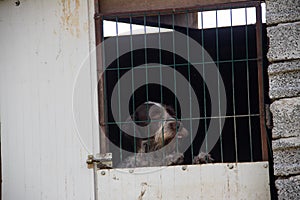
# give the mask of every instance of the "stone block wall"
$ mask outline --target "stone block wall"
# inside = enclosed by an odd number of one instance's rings
[[[267,0],[266,5],[267,11],[266,15],[267,21],[267,32],[269,40],[269,48],[267,56],[270,63],[268,68],[269,82],[269,95],[272,100],[270,108],[273,115],[272,143],[274,164],[275,184],[277,191],[278,199],[300,199],[300,0]]]

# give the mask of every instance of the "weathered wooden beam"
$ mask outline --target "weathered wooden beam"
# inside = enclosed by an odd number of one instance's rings
[[[94,15],[95,23],[95,37],[96,41],[97,69],[98,91],[98,104],[99,120],[100,142],[100,152],[103,153],[107,153],[109,148],[108,146],[107,131],[105,123],[105,101],[104,86],[105,88],[104,82],[104,78],[103,74],[104,70],[102,56],[102,49],[100,45],[103,39],[103,23],[102,16],[99,15],[100,10],[100,0],[96,0],[94,1],[95,9],[95,17]]]
[[[202,7],[204,8],[213,7],[217,5],[220,6],[229,7],[233,5],[251,5],[252,2],[254,4],[258,1],[248,0],[209,0],[211,1],[203,0],[172,0],[168,1],[164,0],[129,0],[131,1],[125,0],[100,0],[100,13],[103,15],[113,15],[131,13],[135,13],[135,14],[139,13],[164,11],[168,11],[179,12],[184,10]]]

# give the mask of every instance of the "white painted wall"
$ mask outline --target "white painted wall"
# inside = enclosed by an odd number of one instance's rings
[[[91,85],[96,84],[96,69],[94,57],[87,60],[88,68],[81,73],[80,95],[75,96],[78,100],[75,106],[75,115],[80,116],[79,124],[81,141],[78,136],[73,118],[72,99],[73,85],[81,63],[86,57],[94,44],[93,1],[65,0],[21,0],[20,6],[15,6],[14,0],[0,0],[0,118],[2,126],[1,138],[2,146],[3,193],[2,200],[40,200],[44,199],[57,200],[83,200],[94,199],[93,172],[87,169],[85,162],[88,154],[97,150],[97,143],[95,139],[97,134],[97,124],[92,120],[94,116],[91,105]],[[83,141],[90,152],[84,148]]]
[[[250,163],[219,163],[199,165],[190,165],[178,166],[141,168],[129,169],[119,169],[101,170],[97,171],[98,184],[98,192],[100,199],[111,200],[131,200],[135,199],[142,200],[215,200],[271,200],[268,162],[252,162]]]

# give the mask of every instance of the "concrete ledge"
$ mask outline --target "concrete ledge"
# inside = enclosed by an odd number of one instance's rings
[[[267,28],[267,32],[269,39],[269,51],[267,54],[267,56],[270,62],[286,60],[299,59],[300,57],[300,22],[294,22],[296,23],[280,24],[278,25],[273,27],[269,27]]]
[[[291,177],[288,179],[280,179],[276,180],[275,184],[277,189],[278,189],[278,198],[279,200],[284,199],[291,199],[289,200],[296,199],[300,199],[300,175],[298,176]]]
[[[267,0],[266,3],[266,16],[267,24],[269,25],[282,23],[291,22],[295,21],[300,20],[300,1],[298,0]]]
[[[270,109],[273,115],[273,124],[274,126],[272,130],[272,136],[274,139],[279,138],[296,137],[300,137],[300,97],[293,97],[295,98],[283,99],[279,100],[272,103],[270,107]]]

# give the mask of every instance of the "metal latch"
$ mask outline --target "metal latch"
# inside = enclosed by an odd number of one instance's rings
[[[93,155],[88,155],[88,158],[86,162],[89,169],[92,169],[94,167],[94,163],[96,165],[97,169],[111,169],[113,164],[112,161],[112,153],[105,153],[103,154],[96,154],[95,156]]]

